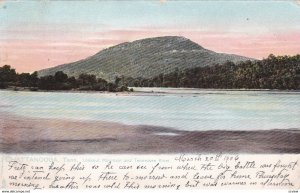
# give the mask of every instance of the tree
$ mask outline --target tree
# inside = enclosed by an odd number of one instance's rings
[[[0,88],[6,88],[10,85],[11,85],[15,86],[17,79],[17,75],[15,69],[11,69],[11,66],[7,65],[2,66],[4,67],[0,67]]]
[[[38,83],[39,80],[37,71],[33,72],[30,76],[30,86],[33,87],[37,87]]]
[[[11,82],[16,81],[17,77],[17,75],[15,69],[11,69],[11,66],[7,65],[5,65],[1,68],[0,69],[0,81],[3,82]]]
[[[61,71],[59,71],[55,73],[54,77],[57,83],[58,82],[63,83],[67,82],[68,78],[68,75]]]
[[[88,86],[92,87],[93,85],[97,83],[97,80],[95,75],[85,74],[80,74],[78,80],[79,87],[80,86]]]
[[[20,85],[21,86],[23,87],[27,87],[31,86],[31,77],[29,73],[21,73],[21,75],[20,73],[18,77],[18,81]]]

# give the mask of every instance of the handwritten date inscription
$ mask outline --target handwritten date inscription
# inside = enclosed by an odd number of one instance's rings
[[[41,189],[141,189],[172,189],[225,187],[240,188],[244,187],[279,188],[299,188],[300,184],[299,176],[300,168],[298,160],[300,155],[227,155],[220,153],[206,155],[202,154],[194,155],[159,155],[153,156],[147,155],[143,156],[139,155],[112,155],[108,156],[102,155],[79,156],[67,155],[52,156],[37,155],[28,157],[24,156],[12,156],[3,158],[3,171],[2,188]]]

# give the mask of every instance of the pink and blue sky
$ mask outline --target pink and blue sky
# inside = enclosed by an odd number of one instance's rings
[[[278,55],[294,55],[300,53],[300,1],[185,1],[86,1],[6,1],[0,0],[0,66],[11,65],[19,72],[29,72],[83,59],[96,53],[105,48],[124,42],[150,37],[173,35],[186,37],[206,48],[214,51],[242,55],[259,59],[265,58],[271,53]]]

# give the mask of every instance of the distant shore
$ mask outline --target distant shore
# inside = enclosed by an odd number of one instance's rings
[[[74,154],[97,153],[107,153],[111,154],[124,153],[136,154],[179,153],[214,153],[218,152],[231,153],[300,153],[300,130],[298,129],[242,131],[184,131],[161,127],[134,125],[127,125],[116,123],[97,121],[80,121],[36,118],[31,118],[0,112],[0,152],[5,153],[67,153]]]
[[[288,90],[266,89],[218,89],[208,88],[184,88],[162,87],[128,87],[133,89],[133,91],[112,92],[106,91],[83,90],[38,90],[32,91],[28,88],[18,87],[18,89],[14,91],[14,88],[0,89],[0,91],[5,91],[26,92],[35,92],[66,93],[91,93],[110,94],[110,93],[118,95],[128,95],[128,94],[132,95],[136,95],[145,94],[145,95],[152,94],[199,94],[213,92],[232,92],[236,91],[255,92],[260,92],[274,93],[272,92],[281,93],[300,93],[300,90]]]

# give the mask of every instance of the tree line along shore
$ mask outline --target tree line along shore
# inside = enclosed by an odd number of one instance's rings
[[[290,56],[275,56],[271,54],[268,58],[261,60],[248,61],[240,62],[236,64],[229,61],[223,64],[218,64],[210,66],[200,67],[183,70],[176,69],[174,72],[167,74],[161,74],[155,77],[146,79],[141,77],[140,78],[120,77],[120,82],[121,84],[133,87],[164,87],[187,88],[237,89],[269,89],[292,90],[300,90],[300,55]]]
[[[290,56],[275,56],[271,54],[268,58],[262,60],[246,61],[236,64],[229,61],[223,64],[217,64],[210,66],[198,67],[189,69],[181,70],[176,69],[173,73],[161,74],[152,78],[116,76],[114,82],[109,82],[105,79],[99,78],[92,74],[81,74],[77,77],[70,77],[62,71],[58,71],[53,75],[39,77],[37,72],[29,73],[16,73],[15,69],[8,65],[0,66],[0,89],[12,88],[16,90],[23,88],[33,91],[42,90],[87,90],[115,92],[134,91],[127,87],[167,87],[204,88],[227,89],[265,89],[300,90],[300,55]]]
[[[109,82],[101,78],[97,78],[95,75],[87,74],[80,74],[78,78],[73,77],[68,77],[68,75],[61,71],[56,72],[54,75],[50,75],[41,77],[39,77],[37,72],[31,73],[16,73],[15,69],[11,68],[11,66],[6,65],[0,68],[0,89],[5,89],[10,88],[14,90],[24,90],[24,89],[32,91],[45,90],[78,90],[87,91],[91,90],[96,91],[121,92],[125,91],[133,91],[132,89],[130,90],[128,87],[111,82]]]

